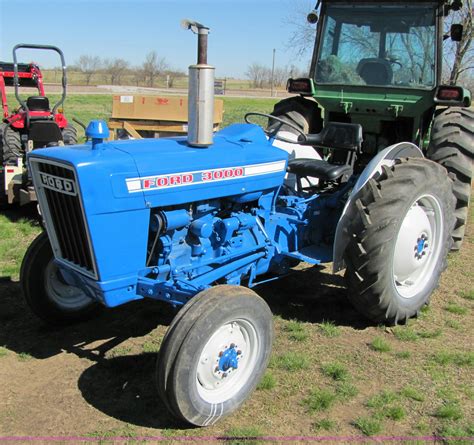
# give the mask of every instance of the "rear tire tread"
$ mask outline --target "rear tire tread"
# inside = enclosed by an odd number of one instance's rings
[[[457,200],[455,212],[456,218],[455,230],[453,232],[453,250],[459,250],[463,240],[468,216],[472,179],[472,166],[474,154],[474,114],[470,109],[454,107],[443,110],[436,116],[432,128],[430,145],[427,154],[428,158],[433,160],[446,168],[451,175],[454,182],[453,192]]]
[[[400,209],[406,202],[407,191],[412,189],[414,183],[423,184],[427,182],[427,177],[436,178],[436,181],[444,181],[447,185],[448,195],[444,197],[454,208],[454,198],[451,193],[451,186],[446,170],[437,164],[428,160],[411,158],[397,161],[393,167],[384,167],[381,176],[370,179],[356,203],[358,211],[354,219],[349,226],[350,241],[345,253],[346,275],[349,290],[348,297],[359,312],[376,322],[395,324],[416,315],[419,308],[403,307],[395,304],[387,285],[387,273],[382,270],[387,261],[387,251],[394,238],[394,229],[400,218]],[[446,255],[443,255],[440,273],[447,267]],[[451,238],[447,237],[445,248],[446,253],[451,243]],[[452,221],[447,223],[454,225],[454,216]],[[406,184],[402,188],[399,183]],[[436,280],[435,288],[439,285]]]

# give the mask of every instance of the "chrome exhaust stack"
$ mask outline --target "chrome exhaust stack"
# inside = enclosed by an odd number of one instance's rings
[[[184,29],[189,29],[194,33],[198,35],[198,59],[197,64],[189,67],[188,119],[188,144],[191,146],[205,148],[213,144],[214,113],[214,88],[215,68],[207,64],[207,56],[209,28],[197,22],[185,19],[181,22]]]

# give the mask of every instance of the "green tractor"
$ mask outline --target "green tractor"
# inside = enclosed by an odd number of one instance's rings
[[[455,23],[447,36],[444,32],[444,20],[449,14],[462,8],[462,2],[458,0],[370,1],[320,0],[308,17],[310,23],[318,23],[317,32],[309,79],[289,79],[288,91],[299,95],[277,103],[272,114],[286,121],[289,125],[271,121],[269,127],[270,133],[285,131],[296,134],[294,125],[306,133],[319,133],[329,122],[361,124],[364,141],[360,153],[348,161],[346,153],[335,150],[317,149],[320,156],[332,163],[352,163],[355,172],[361,172],[374,156],[386,147],[401,142],[412,142],[420,148],[426,157],[444,166],[454,181],[453,188],[456,200],[456,222],[452,235],[453,239],[452,250],[459,250],[464,236],[470,198],[474,144],[474,110],[470,109],[472,94],[461,86],[441,85],[444,40],[460,41],[463,37],[463,26]]]

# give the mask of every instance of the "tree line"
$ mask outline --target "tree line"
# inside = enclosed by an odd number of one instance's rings
[[[176,79],[180,77],[185,77],[186,75],[183,71],[171,67],[164,57],[159,57],[156,51],[151,51],[146,56],[144,61],[138,66],[132,66],[127,60],[120,58],[111,59],[88,55],[81,55],[75,63],[75,64],[69,67],[70,71],[78,72],[82,74],[87,85],[89,85],[94,81],[94,77],[100,74],[105,75],[112,85],[120,85],[125,76],[132,76],[133,80],[136,85],[144,85],[148,87],[153,87],[159,78],[165,78],[169,88],[172,88]]]
[[[181,70],[172,68],[164,57],[159,57],[155,50],[146,55],[145,59],[139,66],[133,66],[126,60],[122,58],[102,58],[90,55],[81,55],[74,64],[68,67],[70,72],[80,73],[86,85],[94,84],[100,78],[102,82],[104,78],[112,85],[118,85],[131,82],[137,86],[155,87],[160,80],[161,84],[165,83],[167,87],[173,88],[177,79],[187,77],[187,73]],[[249,87],[258,89],[271,88],[273,82],[274,87],[285,87],[288,78],[305,77],[305,73],[294,65],[283,67],[271,68],[258,63],[252,63],[246,70],[245,75],[249,82]],[[127,81],[123,82],[126,77]]]
[[[278,87],[285,87],[288,79],[291,78],[307,77],[308,73],[304,73],[301,69],[293,65],[282,67],[278,67],[274,69],[256,62],[248,66],[245,75],[249,79],[251,88],[265,88]]]

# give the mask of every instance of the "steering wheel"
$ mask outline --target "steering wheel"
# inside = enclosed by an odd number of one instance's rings
[[[264,128],[261,127],[266,135],[280,141],[292,144],[298,144],[303,143],[307,141],[307,136],[300,128],[293,124],[281,118],[268,114],[256,112],[251,112],[246,114],[244,118],[245,122],[249,124],[254,124],[250,121],[249,117],[254,116],[258,116],[267,118],[281,123],[295,130],[299,135],[303,137],[303,141],[299,138],[296,140],[291,140],[277,135],[279,134],[270,132]]]

